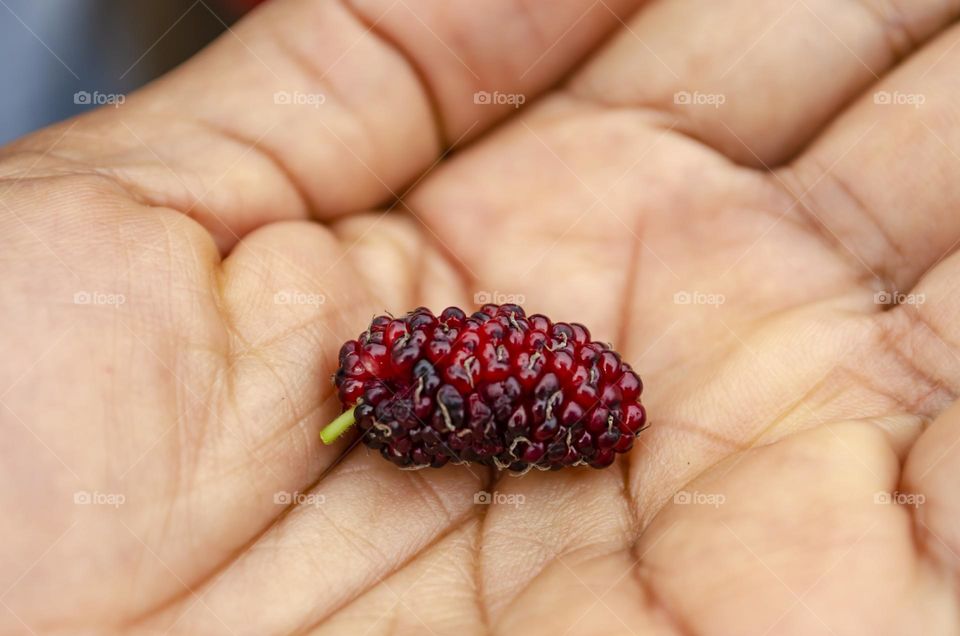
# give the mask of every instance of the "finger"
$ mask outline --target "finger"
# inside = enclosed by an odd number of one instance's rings
[[[956,252],[923,276],[919,283],[907,292],[897,293],[897,306],[874,315],[873,319],[878,326],[875,346],[868,348],[869,356],[862,367],[870,379],[864,385],[882,388],[882,392],[895,397],[892,408],[922,418],[925,423],[945,410],[960,396],[960,325],[956,320],[960,307],[960,279],[956,276],[960,263],[960,254]],[[874,299],[884,303],[893,301],[890,291],[874,294]]]
[[[362,284],[356,284],[357,275],[330,231],[312,222],[275,223],[249,234],[223,262],[221,310],[230,338],[229,372],[233,396],[227,406],[246,435],[252,435],[250,445],[267,455],[296,457],[300,460],[297,486],[305,488],[345,447],[324,447],[315,432],[339,413],[340,407],[331,378],[336,369],[338,351],[343,341],[356,337],[376,310],[376,303]]]
[[[474,519],[474,494],[482,487],[480,476],[468,467],[452,467],[448,470],[402,471],[362,448],[323,480],[318,487],[303,494],[298,505],[212,581],[196,589],[196,598],[187,598],[156,617],[152,625],[163,631],[175,625],[186,633],[214,633],[238,631],[261,634],[291,634],[316,625],[406,565],[416,561],[436,543]]]
[[[803,195],[796,211],[806,213],[811,227],[841,252],[867,277],[876,277],[887,292],[908,291],[924,271],[954,249],[960,236],[960,217],[955,213],[960,201],[960,156],[954,148],[960,147],[960,131],[955,124],[959,93],[954,72],[960,57],[960,31],[956,27],[936,39],[858,101],[807,151],[782,174],[791,189]]]
[[[208,285],[219,259],[208,234],[181,214],[134,205],[107,180],[65,176],[57,185],[24,181],[2,185],[0,228],[7,263],[1,285],[5,305],[19,307],[4,320],[5,361],[0,380],[5,389],[0,406],[5,443],[5,485],[0,491],[0,506],[11,512],[0,526],[0,586],[9,591],[2,599],[12,614],[0,613],[0,632],[21,631],[24,623],[13,619],[14,614],[36,626],[46,621],[82,621],[92,625],[109,615],[119,621],[148,609],[151,602],[178,593],[183,584],[166,577],[167,567],[176,568],[187,581],[247,540],[250,526],[236,527],[222,522],[231,513],[246,519],[247,500],[219,500],[216,487],[199,477],[207,459],[205,436],[216,416],[209,397],[217,394],[223,335],[216,321],[217,307]],[[113,493],[115,515],[68,505],[77,490]],[[132,580],[130,554],[142,554],[151,549],[161,558],[141,564]],[[77,606],[67,610],[41,600],[51,596],[76,598]],[[32,543],[23,532],[25,519],[30,519]],[[96,586],[80,573],[96,570]],[[198,555],[196,545],[209,546]]]
[[[916,443],[907,459],[900,488],[903,501],[913,504],[920,546],[949,572],[957,572],[960,567],[960,526],[956,523],[960,512],[960,498],[955,487],[957,477],[960,472],[960,401],[939,416]]]
[[[667,161],[681,162],[662,141],[662,134],[630,116],[604,113],[568,99],[549,99],[495,132],[487,143],[479,144],[454,158],[409,196],[410,205],[461,271],[469,296],[478,301],[516,302],[561,320],[575,320],[588,326],[594,338],[623,347],[627,323],[620,291],[630,284],[631,264],[641,256],[648,256],[638,232],[638,220],[645,207],[637,201],[635,185],[641,183],[659,193],[664,186],[662,176],[649,168]],[[644,275],[652,279],[669,267],[654,258]],[[617,139],[598,153],[596,139]],[[450,209],[459,209],[465,213],[452,216]]]
[[[733,633],[843,633],[849,616],[869,620],[893,633],[913,630],[928,631],[953,619],[947,612],[924,613],[920,607],[953,608],[948,586],[941,585],[933,569],[917,561],[908,513],[900,506],[887,503],[885,496],[895,489],[900,465],[883,432],[872,424],[859,422],[824,426],[733,457],[679,492],[643,535],[636,550],[644,557],[635,576],[622,583],[624,588],[637,581],[692,632],[711,630]],[[744,613],[732,609],[748,602],[756,611]],[[925,628],[914,623],[920,614],[930,623]],[[910,585],[892,586],[889,582],[910,579]]]
[[[589,633],[596,624],[642,628],[641,633],[844,633],[846,617],[871,617],[894,633],[909,629],[901,613],[876,611],[878,607],[914,608],[926,602],[923,596],[904,594],[905,587],[890,586],[888,582],[913,573],[911,582],[949,607],[947,586],[932,588],[935,577],[929,568],[915,567],[908,515],[897,506],[875,504],[875,494],[892,488],[898,472],[897,460],[879,430],[867,424],[842,424],[801,433],[729,459],[684,488],[664,507],[632,547],[573,562],[553,564],[519,597],[501,623],[508,631],[522,633],[535,627],[540,614],[528,609],[542,599],[550,599],[549,624],[569,628],[570,633]],[[930,629],[947,616],[929,614]],[[851,586],[858,591],[856,598],[849,596]]]
[[[394,8],[395,0],[349,0],[368,25],[381,18],[383,36],[394,43],[420,71],[426,89],[435,99],[442,132],[447,140],[452,140],[493,120],[511,114],[582,61],[583,56],[613,31],[620,28],[623,20],[643,4],[644,0],[617,0],[601,2],[578,0],[550,3],[509,0],[477,3],[468,1],[409,0]],[[477,91],[491,92],[490,96],[474,96]]]
[[[517,597],[552,565],[577,559],[585,553],[607,553],[629,544],[635,531],[624,492],[623,472],[616,469],[587,472],[575,470],[560,473],[530,473],[520,478],[502,477],[491,488],[491,505],[485,517],[481,538],[483,549],[480,555],[480,601],[495,624],[516,604]]]
[[[960,12],[956,3],[940,0],[869,0],[839,3],[828,0],[705,2],[694,0],[675,0],[657,3],[637,15],[613,43],[572,82],[571,89],[580,96],[614,106],[636,106],[665,111],[678,122],[678,129],[707,143],[738,162],[751,166],[776,165],[794,154],[852,98],[868,86],[919,43],[933,35]]]
[[[465,523],[436,542],[413,562],[377,584],[357,599],[303,633],[313,636],[334,636],[338,634],[461,634],[466,635],[481,634],[485,618],[483,606],[477,603],[475,567],[477,540],[481,523],[479,519]]]
[[[504,114],[515,111],[516,95],[528,101],[569,69],[638,2],[621,0],[606,6],[585,0],[567,1],[559,11],[552,5],[501,0],[479,4],[461,0],[453,5],[439,0],[347,2],[276,0],[261,7],[185,65],[131,97],[118,109],[104,109],[84,118],[76,131],[62,127],[17,146],[25,151],[57,142],[57,156],[74,167],[82,161],[125,182],[149,203],[191,212],[215,235],[223,249],[260,224],[281,218],[299,218],[310,212],[322,218],[375,206],[395,196],[414,176],[432,164],[442,147],[478,133]],[[477,90],[491,93],[490,99],[474,99]]]
[[[527,587],[520,591],[497,623],[503,633],[513,634],[540,633],[554,633],[572,636],[588,636],[596,634],[640,634],[652,636],[665,636],[694,633],[685,627],[682,619],[672,614],[637,584],[634,572],[638,564],[638,558],[629,547],[613,551],[599,549],[567,556],[550,562]]]
[[[375,301],[378,312],[388,311],[400,315],[417,306],[426,306],[438,311],[447,306],[468,306],[472,300],[465,296],[462,282],[456,270],[456,259],[450,262],[433,236],[412,216],[394,211],[352,215],[337,221],[331,227],[343,247],[344,258],[362,278]]]
[[[229,339],[228,371],[229,398],[223,401],[225,437],[241,436],[241,443],[227,445],[233,452],[250,454],[268,464],[271,470],[257,470],[256,486],[267,495],[269,489],[285,488],[291,491],[308,488],[350,444],[353,434],[334,446],[323,446],[316,431],[336,417],[341,407],[331,379],[337,368],[337,355],[343,342],[357,337],[374,314],[392,310],[400,314],[415,305],[413,279],[432,275],[430,270],[414,269],[416,261],[407,257],[412,237],[402,235],[403,220],[385,217],[383,229],[366,227],[350,244],[341,244],[332,231],[314,222],[299,221],[270,224],[248,235],[222,263],[220,306]],[[337,224],[345,238],[380,216],[370,214]],[[236,487],[251,492],[248,474],[238,472]],[[377,281],[368,290],[364,280]]]

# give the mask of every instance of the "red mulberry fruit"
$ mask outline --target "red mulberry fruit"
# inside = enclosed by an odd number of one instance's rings
[[[383,457],[403,468],[441,467],[449,461],[479,463],[515,471],[585,465],[600,468],[612,465],[617,453],[627,452],[646,423],[646,412],[640,401],[642,379],[608,345],[591,340],[588,328],[576,323],[554,323],[541,314],[526,316],[521,306],[488,304],[468,317],[460,308],[448,307],[438,316],[421,307],[400,318],[379,315],[358,339],[345,342],[339,353],[339,368],[334,379],[345,412],[320,433],[324,442],[330,444],[355,422],[365,445],[380,452]]]

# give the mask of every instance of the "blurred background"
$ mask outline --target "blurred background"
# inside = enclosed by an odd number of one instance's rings
[[[31,131],[97,106],[98,95],[125,95],[184,61],[227,28],[261,0],[6,0],[0,0],[0,79],[0,144],[4,144]]]

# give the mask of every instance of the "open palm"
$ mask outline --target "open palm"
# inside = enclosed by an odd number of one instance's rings
[[[960,236],[956,65],[960,33],[946,29],[960,11],[952,2],[704,2],[387,0],[274,0],[185,66],[127,100],[20,140],[0,154],[2,294],[0,631],[4,633],[506,633],[900,634],[957,632],[960,525],[956,520],[960,412],[948,410],[960,382],[958,257],[951,254]],[[321,446],[317,432],[339,409],[330,379],[340,343],[360,332],[375,312],[472,304],[481,297],[518,297],[528,310],[587,324],[597,339],[612,342],[644,377],[652,426],[614,467],[506,477],[472,465],[403,473],[362,447]]]

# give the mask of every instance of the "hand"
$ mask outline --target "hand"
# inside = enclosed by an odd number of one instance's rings
[[[189,63],[126,101],[24,138],[0,155],[0,193],[4,359],[0,369],[3,477],[0,481],[0,630],[4,633],[638,633],[955,633],[960,526],[956,520],[960,410],[948,409],[960,384],[957,242],[960,238],[955,72],[960,52],[950,2],[898,3],[895,18],[866,3],[662,2],[471,3],[275,0]],[[318,429],[339,412],[330,381],[338,347],[382,310],[469,305],[481,293],[521,296],[528,310],[586,323],[597,339],[611,341],[643,375],[652,427],[615,467],[509,478],[470,466],[404,473],[363,449],[319,444]],[[495,493],[491,506],[474,503],[479,492]]]

